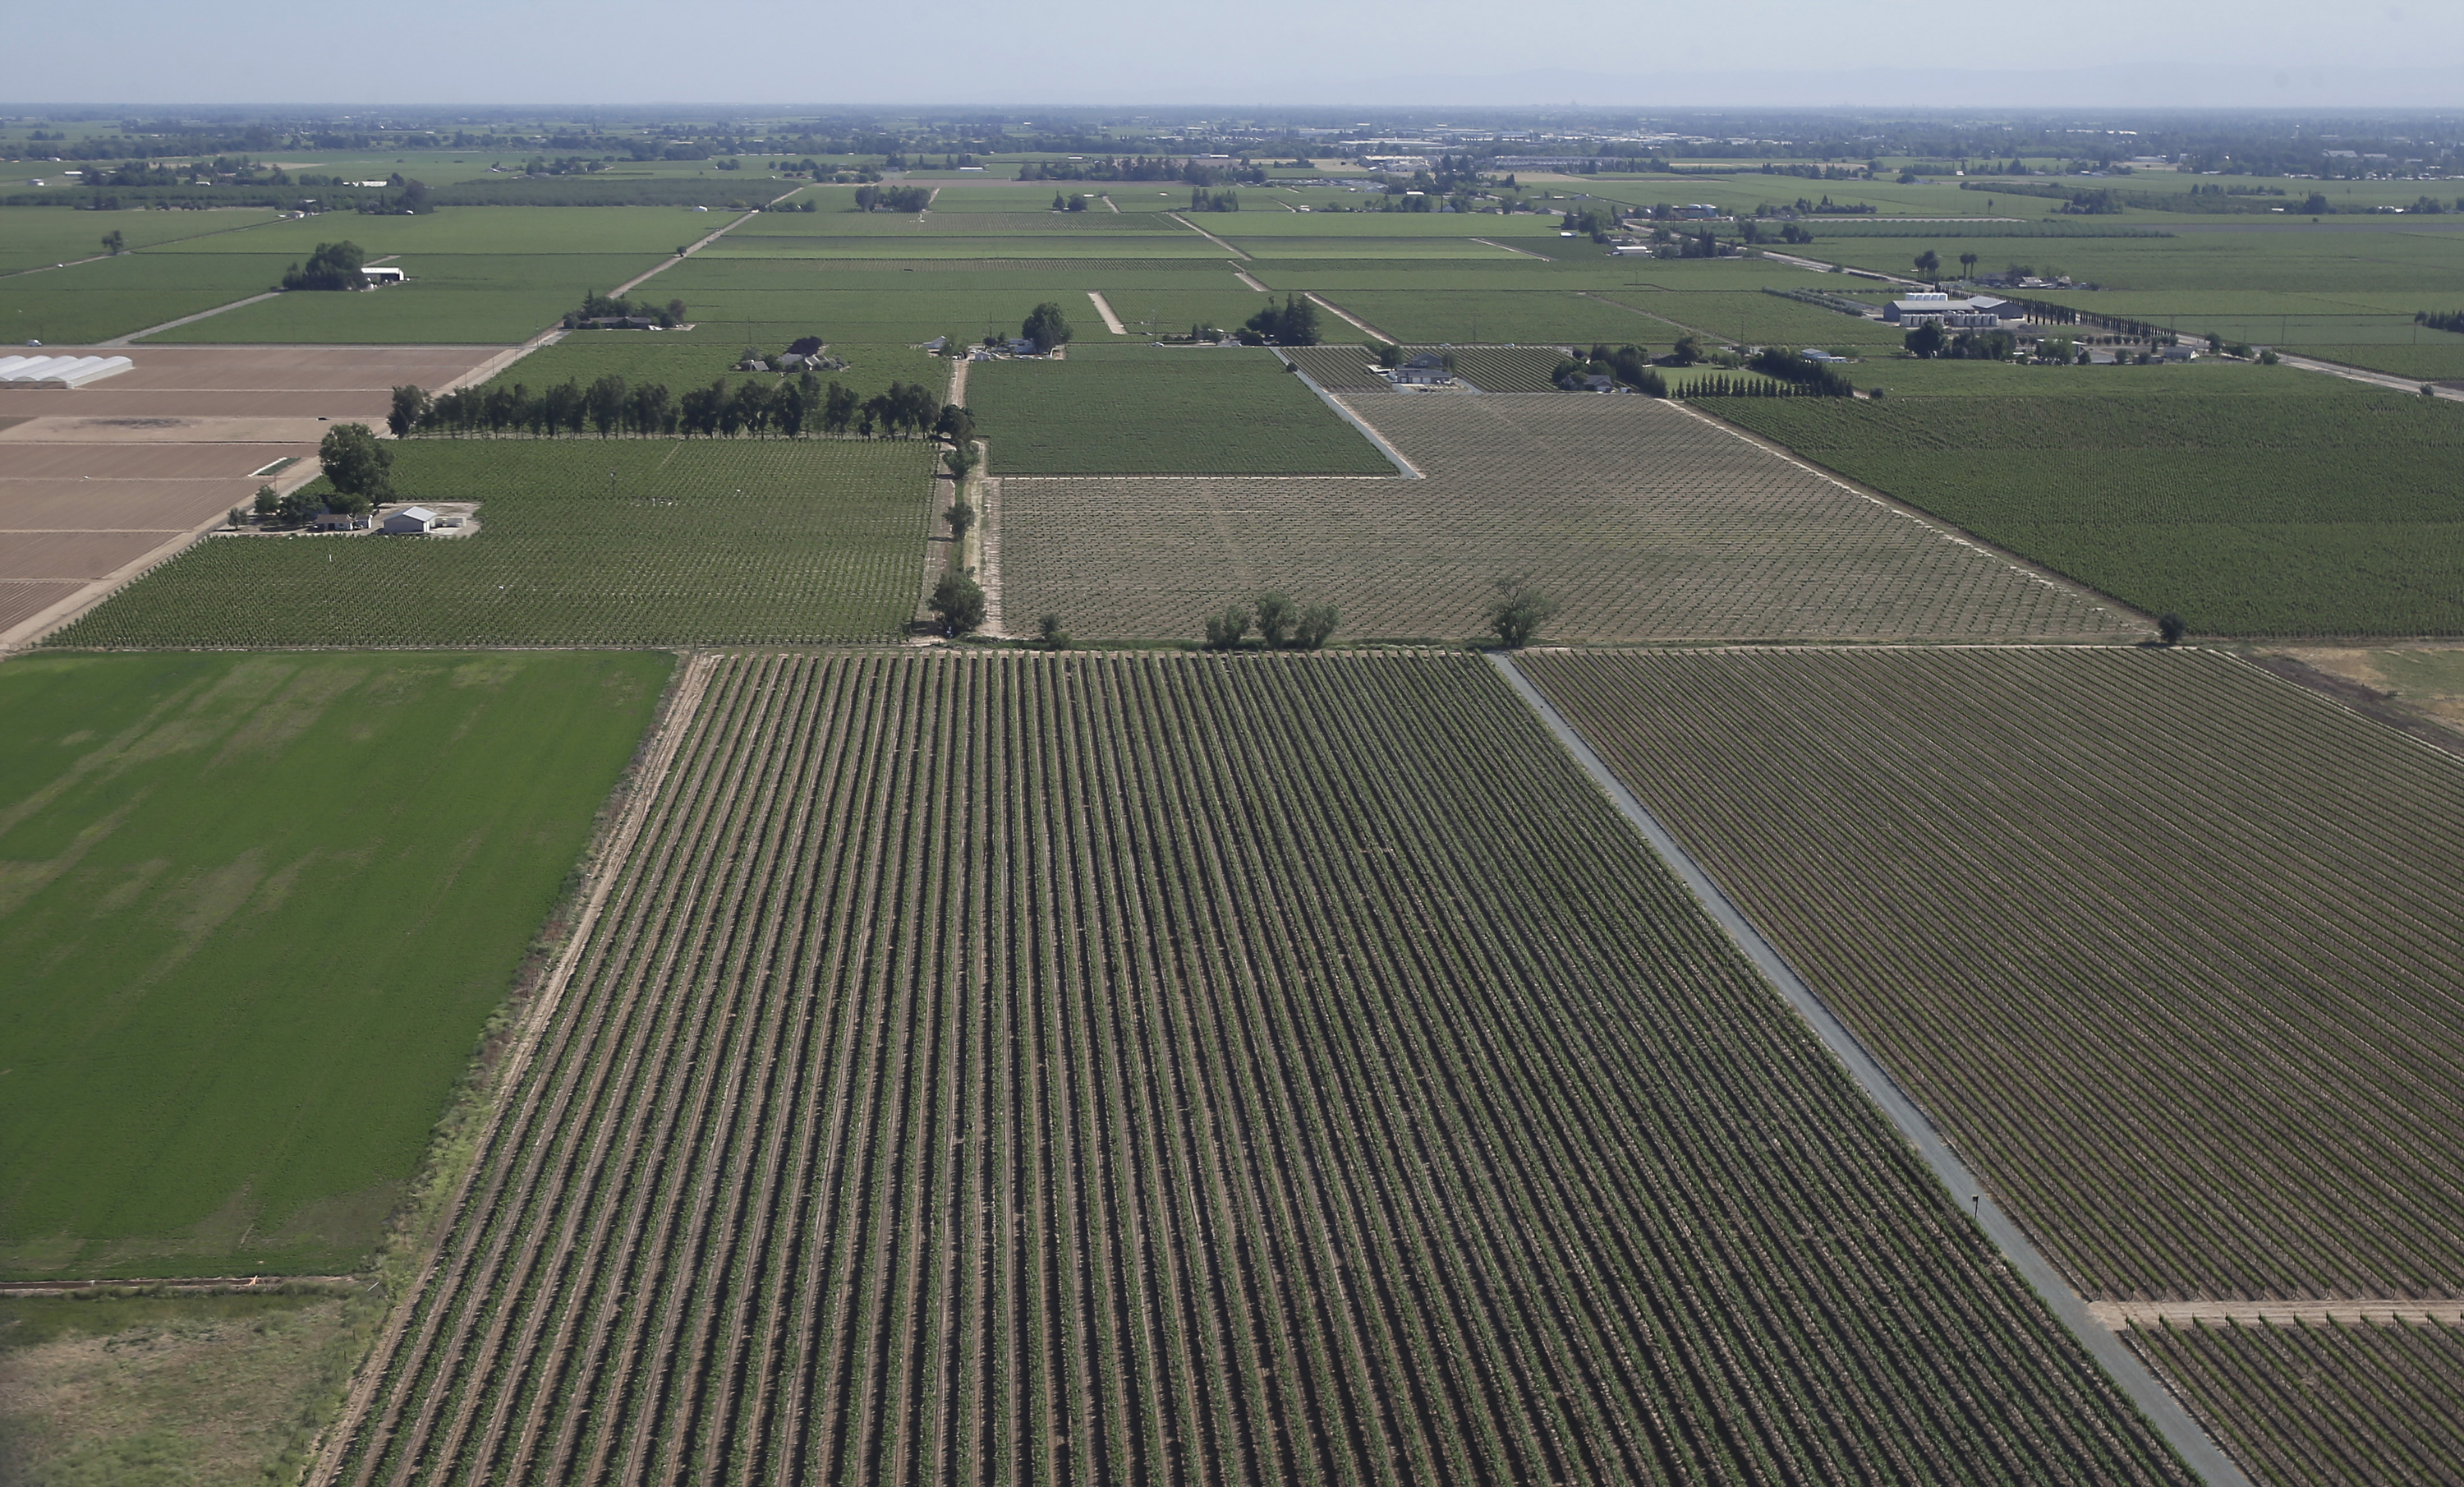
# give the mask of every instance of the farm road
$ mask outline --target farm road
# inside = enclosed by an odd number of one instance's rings
[[[2464,1301],[2407,1300],[2277,1301],[2240,1302],[2211,1301],[2149,1302],[2102,1300],[2088,1303],[2088,1312],[2101,1323],[2116,1331],[2171,1323],[2178,1325],[2203,1322],[2286,1326],[2329,1323],[2355,1324],[2439,1323],[2450,1325],[2464,1323]]]
[[[1354,316],[1331,301],[1314,293],[1305,292],[1304,297],[1364,333],[1379,341],[1397,344],[1402,344],[1397,338],[1388,335],[1368,322]]]
[[[1109,331],[1115,335],[1127,335],[1128,331],[1102,293],[1089,290],[1088,295]]]
[[[1998,1206],[1984,1210],[1981,1186],[1913,1101],[1708,876],[1590,747],[1504,652],[1490,652],[1489,658],[1499,674],[1764,976],[1777,993],[1799,1014],[1956,1199],[1967,1197],[1976,1221],[2019,1273],[2167,1441],[2213,1487],[2254,1487],[2250,1480],[2194,1419]]]
[[[1252,256],[1230,243],[1201,229],[1177,212],[1168,212],[1164,215],[1237,257],[1245,260]]]
[[[684,740],[696,718],[717,657],[710,653],[686,653],[634,770],[620,787],[625,806],[591,860],[587,891],[552,971],[527,1008],[497,1077],[496,1090],[507,1091],[517,1086],[576,970]],[[389,1309],[383,1333],[363,1359],[341,1409],[315,1445],[309,1480],[320,1487],[333,1481],[343,1449],[366,1419],[385,1374],[379,1362],[392,1356],[415,1309],[414,1298],[430,1284],[441,1248],[479,1169],[475,1163],[467,1167],[451,1199],[437,1215],[414,1275]],[[508,1101],[492,1098],[488,1120],[472,1149],[485,1149],[505,1116]]]
[[[759,214],[758,211],[744,212],[734,220],[721,226],[686,247],[684,251],[662,261],[641,275],[616,287],[610,294],[610,298],[620,298],[637,286],[694,254],[726,233]],[[767,203],[764,209],[788,200],[803,188],[800,186]]]

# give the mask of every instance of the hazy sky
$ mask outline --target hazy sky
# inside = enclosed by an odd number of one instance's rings
[[[807,0],[409,0],[311,7],[289,0],[121,0],[102,14],[65,5],[12,6],[0,54],[0,102],[653,103],[1958,103],[2464,105],[2464,0],[2335,4],[2321,0],[2070,0],[2051,5],[1915,5],[1856,0],[1254,0],[1223,6],[1171,0],[945,0],[929,6]]]

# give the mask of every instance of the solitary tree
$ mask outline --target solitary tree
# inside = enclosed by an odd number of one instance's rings
[[[1058,613],[1047,612],[1041,616],[1038,622],[1038,642],[1045,650],[1069,650],[1072,640],[1064,628],[1061,617]]]
[[[261,484],[254,496],[253,502],[253,511],[260,518],[270,518],[276,515],[281,499],[271,484]]]
[[[125,250],[125,241],[123,233],[118,228],[101,237],[101,243],[108,255],[116,256]]]
[[[1067,344],[1072,338],[1072,332],[1061,308],[1057,303],[1046,301],[1036,305],[1023,322],[1021,337],[1033,344],[1038,352],[1047,352],[1055,347]]]
[[[2158,627],[2162,643],[2168,647],[2177,644],[2183,637],[2187,630],[2186,622],[2178,613],[2167,612],[2159,616]]]
[[[317,244],[304,267],[295,264],[284,276],[280,286],[285,290],[342,291],[362,288],[365,282],[361,272],[366,254],[356,244],[346,241]]]
[[[1503,645],[1512,650],[1527,645],[1546,622],[1559,612],[1560,606],[1547,596],[1533,582],[1529,574],[1505,575],[1494,580],[1497,596],[1486,609],[1489,627]]]
[[[1946,346],[1947,339],[1939,321],[1927,320],[1907,333],[1903,340],[1906,349],[1920,358],[1930,358],[1942,353]]]
[[[981,625],[985,615],[985,595],[974,579],[951,570],[940,577],[928,603],[944,634],[952,637],[974,631]]]
[[[388,469],[393,461],[393,452],[376,439],[366,425],[353,423],[335,426],[320,442],[319,458],[323,475],[337,494],[326,502],[331,510],[357,512],[367,510],[373,504],[392,499]]]
[[[1941,264],[1940,256],[1933,249],[1928,249],[1914,258],[1915,266],[1920,274],[1929,279],[1938,280]]]

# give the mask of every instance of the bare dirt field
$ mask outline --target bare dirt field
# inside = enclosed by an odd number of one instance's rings
[[[498,347],[197,347],[136,349],[132,370],[84,388],[0,391],[0,651],[20,646],[182,544],[267,482],[286,490],[314,477],[316,443],[334,421],[382,422],[396,384],[442,387],[500,351]],[[253,473],[285,457],[297,462],[262,478]]]
[[[1004,605],[1015,614],[1057,613],[1082,638],[1197,638],[1200,616],[1270,588],[1341,608],[1343,637],[1456,640],[1476,634],[1496,576],[1529,570],[1565,609],[1548,633],[1567,641],[1798,639],[1937,640],[2136,638],[2146,632],[2138,617],[1751,444],[1681,408],[1645,398],[1358,395],[1339,399],[1392,441],[1428,477],[1005,477],[1002,494]]]

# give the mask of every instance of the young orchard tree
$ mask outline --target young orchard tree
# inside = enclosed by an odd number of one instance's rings
[[[1536,586],[1529,574],[1500,576],[1494,583],[1497,595],[1486,610],[1489,628],[1507,649],[1518,649],[1528,644],[1543,626],[1559,612],[1560,606]]]
[[[337,494],[326,502],[330,510],[363,513],[374,504],[392,499],[389,473],[394,452],[377,440],[366,425],[352,423],[335,426],[319,444],[319,458],[323,474]]]
[[[944,572],[938,580],[927,606],[936,619],[945,636],[953,637],[972,632],[981,625],[985,616],[986,600],[982,588],[972,579],[958,572]]]

